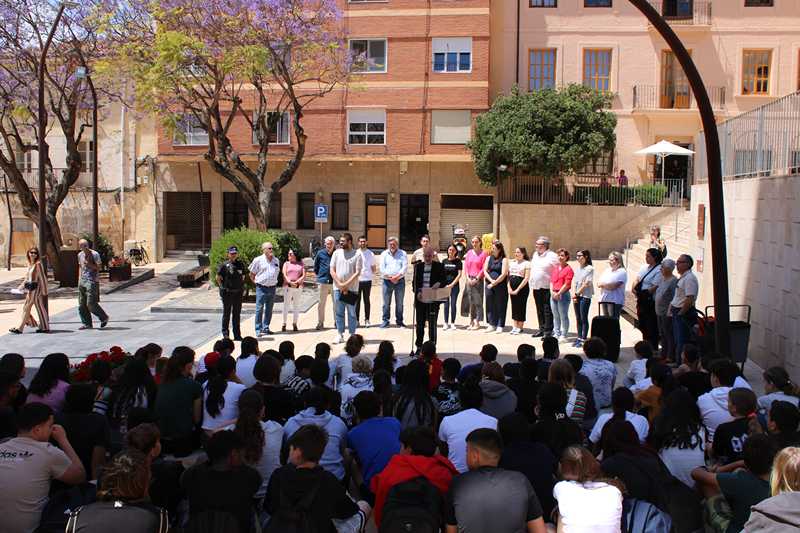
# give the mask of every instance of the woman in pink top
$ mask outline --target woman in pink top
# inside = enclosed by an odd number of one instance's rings
[[[288,252],[288,257],[282,268],[283,280],[283,322],[282,331],[286,332],[287,315],[291,306],[293,314],[293,331],[298,331],[297,323],[299,314],[299,301],[305,277],[305,271],[303,263],[291,248]]]
[[[62,353],[51,353],[45,357],[31,382],[27,399],[27,403],[42,403],[49,406],[56,412],[60,412],[64,406],[66,393],[70,382],[70,365],[68,357]]]
[[[476,235],[471,238],[472,249],[467,252],[464,258],[464,271],[467,278],[464,294],[462,298],[461,313],[464,316],[470,315],[470,324],[467,329],[472,330],[480,329],[480,323],[483,318],[484,288],[483,273],[484,264],[488,254],[482,250],[482,243],[480,237]]]
[[[562,248],[557,251],[559,263],[553,270],[551,280],[551,307],[553,314],[554,328],[553,335],[558,338],[560,342],[566,342],[569,328],[569,318],[568,314],[571,300],[569,291],[571,286],[574,275],[574,271],[568,263],[570,255],[566,249]]]

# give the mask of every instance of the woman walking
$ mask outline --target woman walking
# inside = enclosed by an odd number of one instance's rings
[[[290,306],[293,313],[293,331],[298,331],[297,323],[299,314],[300,297],[305,277],[305,270],[302,262],[291,248],[288,252],[288,257],[282,268],[283,277],[284,281],[283,286],[283,293],[284,297],[283,306],[283,322],[282,331],[286,332],[287,316]]]
[[[576,257],[579,267],[573,278],[573,294],[572,298],[577,325],[578,338],[574,344],[574,347],[581,347],[583,343],[588,338],[589,328],[589,315],[591,302],[594,290],[593,283],[594,268],[592,264],[591,254],[589,250],[581,250],[576,253]]]
[[[446,288],[450,288],[450,295],[448,300],[444,303],[445,311],[445,319],[444,330],[452,329],[456,329],[455,322],[457,314],[457,302],[460,289],[460,280],[462,276],[463,266],[461,259],[458,258],[458,252],[455,245],[451,244],[447,250],[447,258],[442,263],[444,267]]]
[[[655,351],[659,349],[659,331],[655,305],[655,294],[659,285],[663,279],[661,272],[661,252],[656,248],[651,248],[646,251],[645,256],[646,263],[639,272],[633,287],[632,292],[636,299],[637,307],[638,328],[642,331],[643,340],[647,340]]]
[[[516,335],[522,332],[526,318],[526,312],[527,302],[530,291],[529,283],[530,271],[530,260],[527,251],[524,247],[517,247],[514,252],[514,259],[509,262],[509,266],[508,289],[511,301],[512,313],[512,319],[514,322],[514,327],[510,333]]]
[[[557,251],[559,263],[553,270],[551,282],[551,307],[553,314],[554,328],[553,335],[561,342],[566,342],[569,328],[569,318],[570,290],[574,276],[574,272],[572,268],[568,263],[570,258],[570,254],[566,249],[562,248]]]
[[[10,333],[21,334],[26,326],[35,327],[37,333],[49,333],[48,295],[47,278],[44,267],[41,262],[38,248],[34,247],[27,251],[28,270],[25,278],[18,288],[24,290],[26,295],[22,313],[22,318],[19,327],[10,329]],[[32,308],[35,307],[39,318],[39,324],[35,321],[32,315]]]
[[[503,245],[500,241],[495,241],[492,246],[491,253],[484,263],[484,276],[487,281],[485,293],[487,322],[486,332],[502,333],[505,324],[508,301],[508,290],[506,279],[508,274],[509,266]]]
[[[624,302],[625,286],[627,282],[627,273],[624,267],[623,258],[620,252],[613,251],[609,255],[608,260],[610,268],[606,269],[601,276],[598,285],[601,290],[600,301],[600,310],[602,315],[609,316],[619,319]]]
[[[476,235],[471,238],[472,249],[465,254],[464,263],[464,270],[467,278],[462,304],[461,314],[470,318],[469,330],[476,330],[481,327],[480,323],[483,318],[484,280],[484,274],[483,269],[487,256],[486,252],[482,250],[482,245],[480,237]]]

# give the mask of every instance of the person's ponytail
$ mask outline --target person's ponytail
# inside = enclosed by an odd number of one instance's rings
[[[764,373],[763,376],[765,380],[770,383],[776,388],[785,394],[791,396],[800,397],[800,387],[791,381],[791,379],[787,371],[783,367],[777,366],[768,368]]]
[[[216,367],[217,373],[207,383],[207,388],[206,409],[212,417],[218,416],[225,404],[224,395],[228,385],[228,379],[233,373],[235,369],[235,360],[230,355],[221,357]]]

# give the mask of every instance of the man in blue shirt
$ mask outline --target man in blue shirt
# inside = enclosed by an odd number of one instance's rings
[[[399,248],[398,238],[391,236],[388,240],[388,249],[383,252],[380,257],[380,269],[383,280],[382,294],[383,298],[383,312],[381,328],[387,328],[389,323],[392,294],[395,299],[395,316],[397,325],[403,328],[403,301],[405,286],[405,276],[408,264],[408,260],[405,252]]]
[[[331,236],[326,236],[324,243],[324,249],[320,250],[314,260],[314,273],[315,273],[319,290],[318,315],[318,322],[316,329],[321,331],[324,327],[326,301],[331,293],[333,281],[330,272],[330,265],[335,247],[335,239]]]

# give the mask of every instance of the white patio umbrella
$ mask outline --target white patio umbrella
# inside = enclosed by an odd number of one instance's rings
[[[695,152],[686,148],[676,145],[665,140],[663,140],[655,144],[647,147],[636,152],[635,153],[639,155],[656,155],[661,157],[662,167],[662,182],[664,181],[665,163],[665,158],[670,155],[683,155],[688,156],[694,154]]]

